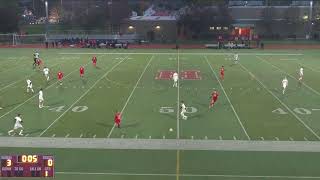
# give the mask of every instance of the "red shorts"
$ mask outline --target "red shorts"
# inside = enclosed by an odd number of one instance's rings
[[[116,120],[115,122],[116,124],[120,124],[121,121],[120,120]]]
[[[220,73],[221,76],[224,76],[224,73]]]
[[[215,98],[211,100],[211,104],[214,104],[217,100],[217,98]]]
[[[80,74],[84,74],[84,71],[80,71]]]
[[[59,82],[60,81],[64,78],[60,77],[62,78],[58,77]]]

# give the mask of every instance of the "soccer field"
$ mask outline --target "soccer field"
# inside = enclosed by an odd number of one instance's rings
[[[24,121],[24,134],[25,138],[36,137],[99,139],[158,139],[171,140],[175,139],[198,140],[292,141],[307,142],[320,140],[320,86],[319,82],[320,72],[320,52],[313,50],[240,50],[236,51],[216,50],[116,50],[70,49],[40,50],[40,57],[51,71],[51,80],[47,83],[41,71],[32,68],[34,49],[0,49],[0,108],[0,135],[4,137],[8,136],[7,131],[13,128],[15,115],[20,112]],[[43,152],[55,154],[58,162],[69,159],[65,166],[57,166],[57,179],[100,179],[104,179],[112,176],[112,179],[127,179],[129,175],[131,179],[249,179],[293,179],[320,178],[317,170],[319,153],[276,152],[202,151],[163,150],[122,150],[118,152],[114,150],[98,150],[34,149],[17,149],[17,153],[25,151],[32,152]],[[31,79],[36,93],[40,88],[44,89],[45,108],[38,109],[38,94],[26,93],[26,79]],[[99,169],[76,160],[84,156],[86,152],[98,161]],[[218,101],[212,109],[208,109],[211,93],[215,88],[220,94]],[[173,88],[170,73],[175,71],[180,74],[179,88]],[[113,118],[116,111],[122,112],[122,125],[120,129],[115,127]],[[187,107],[187,120],[181,119],[179,110],[182,99]],[[298,69],[304,67],[304,78],[302,86],[298,86]],[[289,78],[289,86],[283,96],[281,80],[285,77]],[[58,84],[56,74],[60,69],[65,75],[62,86]],[[225,80],[219,80],[219,70],[221,66],[225,66]],[[98,57],[97,69],[91,65],[91,58],[94,54]],[[85,75],[83,79],[79,77],[79,66],[85,66]],[[234,65],[233,56],[235,52],[239,53],[239,63]],[[3,148],[0,153],[13,154],[14,150]],[[110,162],[104,158],[98,159],[103,156],[110,157]],[[75,172],[87,172],[83,174]],[[200,167],[203,162],[204,167]]]

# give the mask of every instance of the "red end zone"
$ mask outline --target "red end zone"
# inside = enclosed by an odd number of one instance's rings
[[[200,71],[196,70],[184,70],[186,71],[181,71],[179,75],[180,77],[180,79],[187,80],[201,80],[201,78]],[[158,71],[157,76],[156,75],[155,79],[160,80],[170,80],[172,75],[175,71],[171,70],[160,70],[162,71]]]

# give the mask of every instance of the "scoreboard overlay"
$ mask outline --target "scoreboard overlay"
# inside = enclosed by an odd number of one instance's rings
[[[51,155],[1,155],[1,166],[0,177],[54,177],[54,157]]]

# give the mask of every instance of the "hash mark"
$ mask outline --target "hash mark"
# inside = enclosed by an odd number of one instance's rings
[[[83,136],[83,134],[82,134],[78,137],[82,138]]]
[[[192,141],[194,138],[194,136],[191,136]]]
[[[151,139],[151,136],[149,136],[149,139]]]
[[[292,141],[293,141],[293,138],[291,137],[288,138]]]
[[[209,139],[207,138],[209,137],[205,136],[205,140]]]
[[[57,135],[55,134],[54,134],[50,137],[55,137]]]
[[[121,135],[122,140],[124,137],[124,135]]]
[[[29,136],[29,134],[26,134],[25,137]]]
[[[164,139],[167,137],[163,136],[163,140]]]
[[[96,138],[96,134],[92,137],[95,138]]]
[[[264,137],[260,137],[262,141],[263,140],[264,142]]]
[[[138,139],[138,134],[136,134],[135,139]]]
[[[279,138],[277,137],[274,138],[278,141],[279,141]]]
[[[71,135],[69,134],[68,134],[64,137],[67,138]]]
[[[238,140],[237,139],[234,135],[233,138],[234,140]]]
[[[222,136],[219,136],[219,139],[222,140]]]
[[[304,139],[305,141],[309,141],[308,140],[305,136]]]

